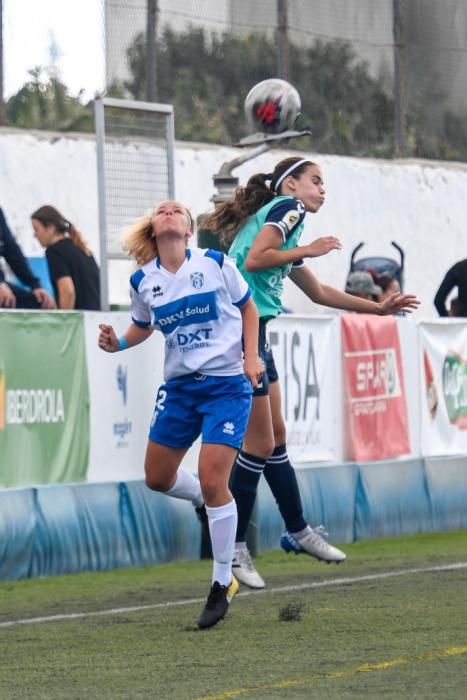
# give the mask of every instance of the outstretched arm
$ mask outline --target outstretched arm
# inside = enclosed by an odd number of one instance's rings
[[[418,308],[420,301],[413,295],[403,295],[395,292],[382,302],[375,302],[348,294],[328,285],[323,285],[308,267],[303,266],[292,270],[289,276],[292,281],[315,303],[333,308],[364,313],[383,315],[395,314],[400,312],[409,313]]]
[[[111,353],[119,351],[121,348],[119,339],[116,335],[112,326],[108,324],[99,324],[98,346],[103,350]],[[121,337],[126,341],[125,347],[129,348],[141,343],[149,337],[152,333],[152,328],[142,328],[133,323],[132,323]]]

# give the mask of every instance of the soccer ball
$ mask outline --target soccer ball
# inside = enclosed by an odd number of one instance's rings
[[[301,110],[301,100],[298,91],[287,81],[280,79],[268,79],[256,84],[249,92],[244,103],[245,115],[250,126],[255,130],[270,134],[278,134],[292,128]]]

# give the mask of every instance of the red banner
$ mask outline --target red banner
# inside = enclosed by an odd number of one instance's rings
[[[346,390],[346,458],[358,461],[372,461],[410,454],[407,413],[398,329],[394,317],[378,317],[365,314],[349,313],[341,315],[344,365],[344,378]]]

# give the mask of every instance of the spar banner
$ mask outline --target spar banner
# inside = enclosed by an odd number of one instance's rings
[[[338,438],[336,427],[336,402],[338,394],[337,378],[333,369],[338,361],[338,317],[305,318],[285,315],[279,319],[268,324],[268,338],[274,357],[280,381],[282,408],[287,430],[287,441],[288,453],[293,463],[336,460]]]
[[[366,314],[349,313],[341,315],[344,369],[344,381],[346,390],[345,413],[345,458],[360,461],[370,461],[396,457],[409,454],[410,450],[407,412],[398,328],[394,317],[378,317]]]
[[[467,453],[467,323],[459,320],[444,320],[433,323],[420,323],[419,328],[420,335],[421,399],[421,435],[422,455],[429,456]]]
[[[82,314],[55,312],[0,312],[0,487],[12,487],[50,483],[83,481],[86,475],[89,446],[89,398]]]

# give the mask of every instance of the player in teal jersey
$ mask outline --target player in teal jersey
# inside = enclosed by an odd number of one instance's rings
[[[304,259],[320,256],[342,247],[340,241],[334,236],[319,238],[308,244],[299,245],[305,214],[318,212],[326,199],[320,166],[300,157],[291,157],[279,162],[271,174],[260,173],[251,177],[246,186],[237,188],[234,199],[224,203],[203,219],[202,226],[218,236],[223,245],[231,244],[229,252],[251,288],[260,315],[259,352],[265,367],[262,383],[253,392],[253,405],[242,448],[236,460],[231,482],[231,489],[237,503],[238,521],[233,571],[241,582],[254,588],[262,588],[265,584],[252,562],[246,543],[246,531],[253,510],[259,478],[264,474],[278,505],[286,527],[280,543],[285,551],[304,552],[326,562],[341,562],[347,555],[324,540],[322,528],[312,529],[305,519],[295,472],[287,455],[285,423],[281,411],[280,387],[272,353],[267,343],[266,324],[282,312],[283,279],[288,276],[313,302],[334,308],[384,315],[415,309],[420,302],[412,295],[394,294],[381,303],[361,299],[319,282],[316,276],[304,263]]]

